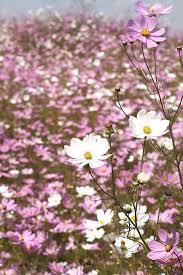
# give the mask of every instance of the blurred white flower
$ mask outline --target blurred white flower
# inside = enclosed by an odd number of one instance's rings
[[[1,186],[0,187],[0,195],[5,198],[11,198],[13,196],[13,192],[10,192],[8,186],[3,185]]]
[[[118,215],[120,219],[119,223],[123,224],[121,225],[126,225],[126,227],[124,230],[129,237],[138,238],[139,236],[138,232],[135,227],[134,224],[134,222],[137,226],[141,234],[145,233],[144,232],[142,228],[143,228],[145,224],[149,219],[149,214],[146,213],[147,209],[147,207],[134,204],[136,205],[132,206],[131,207],[131,211],[128,215],[131,221],[130,222],[126,215],[122,212],[118,213]]]
[[[59,205],[62,199],[61,195],[59,193],[55,193],[51,195],[48,199],[48,207],[54,207]]]
[[[88,242],[92,242],[96,239],[99,239],[103,237],[105,233],[104,229],[102,228],[99,229],[87,230],[85,236],[86,237]]]
[[[173,150],[173,144],[171,139],[167,137],[163,137],[160,141],[160,145],[168,150],[171,150],[169,151]]]
[[[138,252],[139,247],[139,243],[135,242],[136,241],[131,240],[124,236],[121,236],[116,238],[115,243],[116,248],[118,248],[119,252],[123,253],[122,254],[125,258],[129,258],[132,257],[132,254]]]
[[[84,225],[87,230],[91,230],[99,228],[108,224],[111,222],[114,214],[112,210],[108,209],[105,213],[103,210],[104,209],[99,209],[96,211],[97,215],[97,220],[85,220]]]
[[[131,116],[130,115],[129,122],[129,126],[132,133],[132,136],[139,138],[148,138],[155,139],[160,136],[164,135],[168,131],[167,128],[169,124],[169,120],[164,119],[162,120],[160,116],[155,111],[145,112],[147,111],[143,109],[138,112],[137,117]]]
[[[107,140],[107,139],[100,137],[99,135],[89,134],[82,140],[81,140],[77,138],[73,138],[72,137],[70,146],[65,145],[64,148],[67,155],[72,158],[70,162],[77,164],[77,163],[81,165],[79,166],[82,167],[88,164],[91,168],[96,168],[101,166],[105,164],[103,160],[107,159],[110,155],[106,155],[106,154],[109,149],[109,144]]]
[[[110,209],[109,209],[105,212],[104,213],[103,209],[99,209],[96,211],[97,215],[97,220],[99,225],[102,226],[103,226],[110,223],[111,222],[114,215],[114,212]]]
[[[99,273],[99,271],[97,270],[93,270],[91,271],[86,275],[98,275]]]
[[[137,178],[138,182],[143,183],[145,183],[149,181],[150,177],[151,176],[143,171],[137,175]]]
[[[89,196],[94,196],[92,195],[96,194],[96,192],[93,187],[87,186],[83,186],[79,187],[76,187],[76,192],[78,193],[78,197]]]

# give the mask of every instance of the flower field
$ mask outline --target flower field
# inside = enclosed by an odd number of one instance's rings
[[[39,17],[27,17],[20,20],[8,19],[1,19],[0,40],[0,174],[1,178],[0,193],[0,275],[60,275],[115,275],[183,274],[183,219],[182,201],[183,184],[182,180],[183,138],[182,102],[183,86],[182,38],[169,33],[159,26],[157,17],[170,12],[171,8],[164,9],[156,7],[159,14],[154,14],[154,10],[150,10],[150,16],[140,0],[136,7],[137,12],[144,16],[127,22],[106,19],[99,15],[95,17],[84,14],[74,16],[70,14],[64,15],[52,14],[47,19]]]

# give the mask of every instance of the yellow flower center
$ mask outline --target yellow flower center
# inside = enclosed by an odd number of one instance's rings
[[[126,244],[124,240],[121,240],[121,247],[122,249],[126,248]]]
[[[103,225],[104,223],[103,219],[102,221],[101,219],[99,222],[100,225]]]
[[[135,216],[134,214],[130,219],[134,222],[136,221]]]
[[[141,30],[141,34],[146,37],[148,37],[150,35],[150,31],[146,28],[145,28]]]
[[[152,129],[148,126],[144,126],[143,128],[143,132],[146,134],[151,134],[152,133]]]
[[[84,153],[84,158],[88,160],[92,159],[92,154],[88,151]]]
[[[172,248],[172,245],[170,244],[166,244],[165,247],[166,252],[170,252]]]
[[[101,172],[105,173],[107,169],[105,168],[107,167],[102,167],[101,170]]]

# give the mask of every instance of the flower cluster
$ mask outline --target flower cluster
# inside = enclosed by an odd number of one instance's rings
[[[136,4],[137,18],[129,21],[122,51],[118,41],[124,24],[116,20],[107,20],[101,16],[51,14],[45,19],[42,13],[35,17],[27,17],[20,20],[1,19],[0,42],[0,174],[1,178],[0,193],[0,274],[16,275],[23,274],[49,275],[54,274],[75,275],[118,274],[157,274],[174,272],[180,275],[183,269],[182,246],[182,212],[182,96],[183,86],[181,80],[182,51],[180,46],[177,54],[175,45],[176,37],[168,37],[165,45],[164,28],[156,27],[159,16],[169,13],[172,8],[156,4],[150,7],[140,1]],[[157,48],[153,50],[146,49],[144,45]]]

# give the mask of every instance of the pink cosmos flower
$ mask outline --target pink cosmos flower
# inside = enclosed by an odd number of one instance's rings
[[[179,240],[179,233],[177,232],[173,232],[173,234],[169,235],[168,234],[165,230],[161,229],[158,230],[158,234],[160,241],[161,242],[156,241],[152,241],[148,242],[148,245],[151,250],[147,255],[148,258],[152,260],[161,260],[166,261],[166,259],[170,258],[170,256],[174,254],[177,248],[177,247]]]
[[[167,14],[171,12],[173,7],[173,6],[164,7],[162,4],[158,3],[151,6],[147,6],[141,1],[137,1],[136,6],[136,11],[140,14],[144,15],[145,16],[156,16],[156,17],[158,16]]]
[[[161,36],[165,33],[165,29],[163,28],[162,28],[158,30],[154,30],[157,24],[157,20],[155,17],[147,18],[143,17],[145,16],[139,16],[136,20],[132,20],[131,19],[130,24],[128,27],[129,31],[129,35],[136,40],[140,40],[142,43],[146,44],[147,48],[153,48],[158,46],[158,44],[156,43],[162,42],[166,40],[167,39]]]

